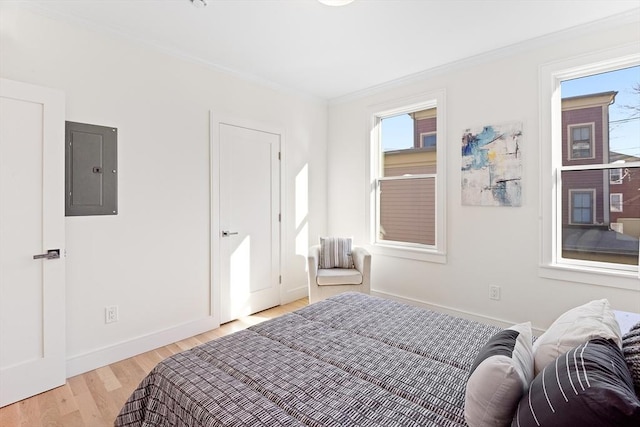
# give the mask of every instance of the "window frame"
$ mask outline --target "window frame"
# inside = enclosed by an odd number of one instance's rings
[[[619,69],[640,65],[640,56],[636,44],[630,43],[597,52],[541,65],[539,73],[540,140],[547,143],[540,144],[540,170],[541,244],[539,274],[542,277],[568,282],[584,283],[593,285],[625,289],[640,290],[640,272],[638,266],[565,259],[561,257],[562,221],[562,197],[561,184],[562,152],[555,147],[562,147],[562,113],[560,85],[562,81]],[[604,169],[611,169],[620,167],[610,165]],[[629,166],[640,166],[640,162],[635,162]]]
[[[444,264],[447,260],[446,253],[446,145],[446,131],[445,118],[446,114],[445,89],[440,89],[405,98],[395,99],[369,106],[366,111],[368,136],[368,161],[366,166],[367,180],[367,196],[368,214],[366,220],[371,252],[376,254]],[[381,240],[378,237],[379,222],[378,199],[378,180],[382,175],[382,157],[380,125],[381,119],[420,110],[437,107],[436,126],[436,160],[437,170],[435,176],[436,183],[435,212],[435,245],[429,245]]]

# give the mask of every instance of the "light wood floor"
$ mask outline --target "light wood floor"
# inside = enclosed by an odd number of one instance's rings
[[[56,426],[73,427],[77,426],[90,427],[113,426],[114,420],[123,404],[142,379],[158,362],[171,355],[250,326],[295,310],[309,304],[306,298],[282,306],[273,308],[223,325],[219,328],[133,357],[68,379],[65,385],[55,389],[5,407],[0,408],[0,427],[51,427]]]

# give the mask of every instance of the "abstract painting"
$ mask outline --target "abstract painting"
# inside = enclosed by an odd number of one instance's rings
[[[479,128],[465,130],[462,139],[462,205],[491,206],[521,206],[522,198],[522,169],[521,152],[522,124],[515,122],[501,125],[490,125]]]

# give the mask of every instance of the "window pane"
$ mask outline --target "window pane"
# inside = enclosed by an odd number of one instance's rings
[[[605,135],[608,140],[608,153],[603,153],[604,163],[614,162],[618,160],[628,160],[636,161],[640,160],[640,66],[636,66],[605,73],[597,74],[575,79],[563,81],[561,87],[563,110],[563,125],[595,122],[595,134]],[[598,111],[597,103],[608,106],[605,112],[605,122],[601,119],[592,119],[591,114]],[[598,139],[596,135],[595,140],[597,148]]]
[[[591,191],[587,192],[571,191],[571,204],[572,214],[570,223],[575,224],[593,224],[593,202],[592,198],[593,194]]]
[[[436,138],[436,107],[425,110],[384,118],[381,121],[382,177],[436,173],[436,152],[435,148]],[[422,146],[421,134],[432,133],[432,146]]]
[[[435,149],[436,147],[436,136],[435,132],[430,134],[423,134],[421,135],[422,141],[421,146],[424,148],[431,148]]]
[[[379,239],[390,241],[435,245],[435,178],[415,178],[398,180],[380,181],[380,216]]]
[[[640,182],[640,168],[629,168],[628,174],[621,184],[610,184],[609,170],[562,171],[562,256],[566,258],[624,264],[638,265],[638,236],[640,236],[640,197],[629,201],[620,190],[627,180],[630,189],[635,185],[634,191],[640,196],[639,186]],[[622,202],[621,206],[612,205],[616,200]],[[621,213],[614,210],[620,207]]]

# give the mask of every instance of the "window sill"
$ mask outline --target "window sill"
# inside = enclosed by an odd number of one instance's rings
[[[374,244],[369,247],[370,252],[377,255],[408,259],[419,261],[437,263],[442,264],[446,264],[447,260],[445,253],[436,250],[395,246],[382,244]]]
[[[547,264],[539,266],[539,273],[540,277],[551,279],[616,288],[640,291],[640,280],[637,272],[631,271],[619,271],[599,268],[556,264]]]

